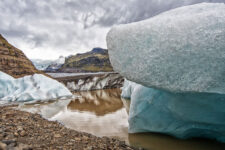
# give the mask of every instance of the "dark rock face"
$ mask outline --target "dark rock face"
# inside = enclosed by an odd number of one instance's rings
[[[91,51],[86,53],[80,54],[66,58],[64,65],[58,70],[61,72],[112,72],[113,70],[109,59],[108,52],[106,49],[99,48],[95,48]]]
[[[7,40],[0,34],[0,71],[2,71],[14,77],[19,78],[17,77],[22,77],[26,75],[30,75],[35,73],[39,73],[39,72],[34,66],[30,60],[26,57],[22,51],[9,44]]]

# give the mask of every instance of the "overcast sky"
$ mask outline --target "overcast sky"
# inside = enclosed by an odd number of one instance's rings
[[[27,56],[32,59],[36,58],[45,59],[56,59],[61,55],[66,56],[73,54],[85,52],[90,50],[94,47],[99,47],[106,48],[106,43],[105,38],[107,33],[112,26],[119,24],[124,24],[144,20],[167,10],[185,5],[193,4],[201,2],[225,2],[225,0],[0,0],[0,34],[7,38],[8,41],[18,48],[24,51]]]

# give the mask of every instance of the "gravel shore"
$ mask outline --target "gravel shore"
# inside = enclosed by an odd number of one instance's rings
[[[0,150],[17,150],[40,149],[40,150],[47,149],[63,149],[67,150],[71,149],[80,150],[99,150],[103,149],[108,150],[115,150],[119,149],[124,150],[131,150],[136,148],[131,147],[127,145],[123,142],[116,139],[105,137],[102,138],[94,136],[90,134],[79,132],[67,128],[57,122],[52,122],[42,118],[39,114],[33,114],[16,110],[10,107],[0,107]]]

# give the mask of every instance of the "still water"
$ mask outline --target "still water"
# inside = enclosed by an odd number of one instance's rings
[[[88,92],[84,92],[74,93],[79,97],[73,100],[63,100],[45,103],[31,104],[20,105],[18,109],[34,113],[39,113],[45,118],[54,121],[59,121],[67,127],[79,131],[90,133],[100,137],[102,136],[115,137],[121,140],[127,141],[126,143],[136,147],[140,147],[145,148],[151,150],[225,150],[225,145],[214,141],[202,139],[181,140],[168,136],[159,134],[151,133],[128,134],[128,122],[129,100],[125,100],[120,98],[121,91],[118,89],[112,89],[108,90],[101,90]]]

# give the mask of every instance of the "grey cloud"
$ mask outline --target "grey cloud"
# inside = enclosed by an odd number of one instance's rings
[[[134,22],[149,18],[160,13],[177,7],[203,2],[225,2],[225,0],[37,0],[1,0],[0,5],[0,32],[9,39],[19,39],[16,41],[25,44],[32,49],[38,48],[43,49],[50,49],[56,53],[61,53],[66,52],[75,53],[82,49],[90,50],[93,46],[100,46],[105,47],[105,37],[108,30],[114,25]]]
[[[135,22],[149,18],[158,14],[165,11],[182,6],[194,4],[204,2],[225,2],[225,0],[135,0],[133,1],[120,1],[120,7],[116,8],[117,7],[112,8],[108,7],[108,6],[104,8],[106,11],[105,15],[100,18],[99,19],[95,24],[99,24],[103,26],[111,26],[115,24],[121,24]]]

